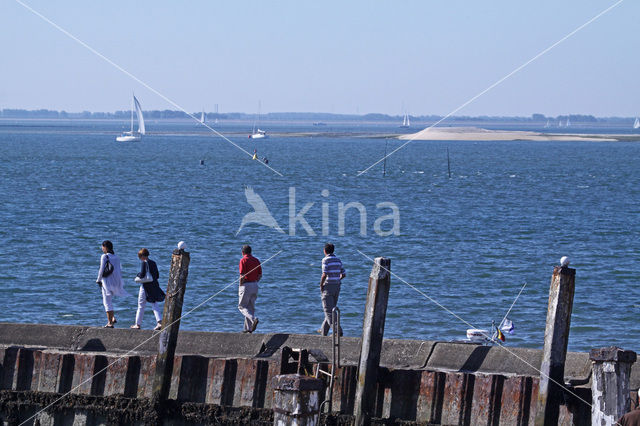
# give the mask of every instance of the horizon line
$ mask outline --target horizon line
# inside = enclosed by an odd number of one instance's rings
[[[615,119],[634,119],[638,116],[622,116],[618,115],[598,116],[591,114],[572,114],[546,115],[542,113],[533,113],[528,115],[459,115],[447,117],[452,120],[468,119],[522,119],[532,121],[539,121],[549,119],[586,118],[590,120]],[[86,110],[74,112],[63,110],[40,108],[36,109],[14,108],[1,108],[0,113],[0,118],[20,118],[19,116],[11,117],[4,117],[5,112],[12,114],[32,114],[36,113],[67,114],[77,116],[73,118],[82,118],[105,119],[111,117],[77,117],[83,115],[92,114],[116,116],[125,113],[130,113],[131,109],[110,111],[92,111]],[[275,115],[305,115],[309,116],[320,115],[331,117],[342,117],[365,118],[373,116],[393,118],[402,118],[404,114],[392,114],[376,112],[362,113],[342,113],[299,111],[276,111],[260,114],[264,116]],[[210,112],[204,111],[205,115],[211,115],[219,118],[232,115],[241,115],[253,118],[257,113],[240,111],[230,112]],[[142,111],[149,113],[161,113],[165,112],[185,115],[184,119],[189,117],[184,111],[167,109],[150,109]],[[407,114],[414,119],[438,119],[444,116],[439,114]],[[184,117],[166,117],[173,119],[180,119]],[[63,119],[66,117],[44,117]]]

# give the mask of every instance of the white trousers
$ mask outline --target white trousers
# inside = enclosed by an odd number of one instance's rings
[[[105,312],[113,311],[114,309],[112,301],[113,296],[111,295],[107,295],[105,292],[105,287],[103,284],[101,287],[103,301],[104,309],[105,307]]]
[[[239,297],[238,308],[244,317],[244,331],[251,331],[256,320],[255,313],[255,303],[258,293],[258,281],[255,282],[246,282],[242,285],[239,286],[239,290],[238,297]]]
[[[140,285],[138,300],[138,308],[136,314],[136,318],[135,323],[139,326],[141,326],[144,312],[147,301],[146,300],[146,293],[143,285]],[[162,308],[160,308],[158,301],[151,304],[154,315],[157,322],[161,322],[162,318]]]

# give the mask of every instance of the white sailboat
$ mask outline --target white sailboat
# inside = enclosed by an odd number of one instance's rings
[[[550,122],[548,119],[544,127],[545,128],[549,128],[550,126]]]
[[[566,125],[566,127],[570,127],[571,124],[569,118],[567,118]]]
[[[146,131],[141,107],[139,102],[134,94],[133,99],[131,113],[131,124],[130,131],[126,131],[116,138],[116,141],[125,142],[140,141],[142,135],[145,135]],[[135,108],[137,117],[138,125],[138,130],[136,131],[133,130],[133,109]]]
[[[205,124],[205,120],[206,120],[204,109],[203,110],[201,114],[200,121],[201,124]]]
[[[256,128],[257,122],[259,126],[260,114],[261,105],[259,101],[258,106],[258,112],[257,119],[254,123],[253,127],[252,132],[249,136],[249,138],[254,139],[260,139],[267,138],[268,136],[266,132],[266,131]]]
[[[637,129],[640,128],[640,119],[638,118],[636,118],[633,125],[633,129]]]
[[[268,137],[266,133],[266,131],[259,129],[260,128],[256,129],[254,128],[251,135],[249,135],[249,138],[254,139],[261,139],[266,138]]]
[[[404,128],[409,128],[410,126],[410,119],[408,113],[405,113],[403,118],[403,122],[401,126],[399,127]]]

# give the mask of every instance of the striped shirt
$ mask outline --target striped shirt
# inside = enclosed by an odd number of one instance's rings
[[[341,260],[333,254],[329,254],[322,259],[322,273],[327,275],[327,280],[326,278],[325,284],[340,284],[340,275],[345,273]]]

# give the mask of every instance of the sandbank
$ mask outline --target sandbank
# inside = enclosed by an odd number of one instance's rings
[[[491,130],[473,127],[435,127],[425,129],[417,133],[402,135],[397,138],[404,140],[458,140],[481,141],[619,141],[640,140],[640,135],[592,134],[549,133],[527,131]]]

